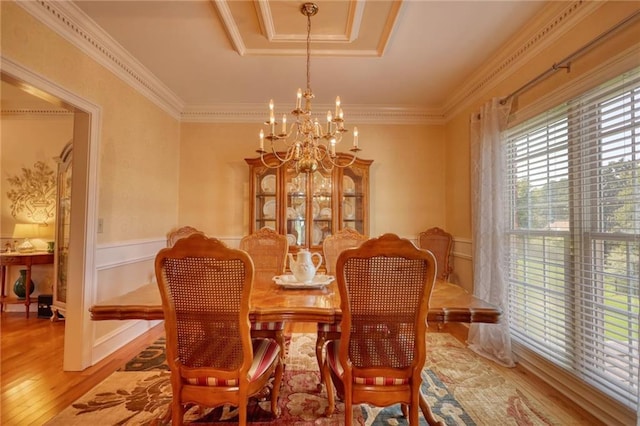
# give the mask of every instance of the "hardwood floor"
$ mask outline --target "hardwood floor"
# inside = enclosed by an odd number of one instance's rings
[[[0,317],[1,326],[0,351],[0,422],[3,426],[14,425],[42,425],[107,377],[164,333],[162,324],[97,364],[81,372],[63,372],[64,321],[54,322],[32,315],[26,320],[24,313],[15,313],[1,312]]]
[[[99,363],[81,372],[66,372],[62,370],[63,358],[64,322],[52,322],[47,319],[41,319],[33,315],[28,320],[23,313],[12,313],[2,312],[0,316],[1,329],[0,358],[0,424],[4,426],[19,425],[42,425],[103,380],[163,334],[164,330],[161,324]],[[598,425],[602,424],[550,387],[517,368],[509,370],[515,379],[525,381],[563,406],[575,421],[574,425]],[[466,330],[464,326],[452,324],[444,327],[443,331],[448,332],[463,341],[466,337]],[[315,332],[315,324],[293,324],[288,327],[287,332]]]

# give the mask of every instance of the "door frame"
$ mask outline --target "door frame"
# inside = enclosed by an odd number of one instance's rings
[[[97,276],[95,261],[97,230],[97,207],[98,157],[102,111],[100,107],[77,95],[44,76],[29,69],[0,54],[0,71],[11,79],[15,79],[18,85],[40,97],[62,106],[74,112],[74,153],[72,187],[71,194],[72,200],[68,277],[70,285],[67,290],[67,308],[65,318],[64,358],[63,367],[64,371],[81,371],[91,366],[95,324],[91,320],[89,310],[94,301]]]

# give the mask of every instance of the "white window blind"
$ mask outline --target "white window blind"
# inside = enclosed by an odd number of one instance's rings
[[[638,404],[640,265],[640,69],[636,69],[547,112],[508,130],[505,135],[507,168],[506,197],[508,216],[508,246],[505,266],[509,285],[511,334],[516,341],[634,410]]]

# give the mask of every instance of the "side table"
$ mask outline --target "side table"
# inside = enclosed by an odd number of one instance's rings
[[[53,264],[54,260],[54,254],[45,252],[19,253],[21,252],[4,252],[0,253],[1,281],[0,312],[3,312],[5,304],[15,304],[24,303],[26,310],[26,317],[29,318],[29,307],[32,302],[36,302],[36,298],[30,296],[31,276],[31,269],[32,265],[49,264]],[[6,286],[8,266],[22,265],[26,267],[26,284],[25,282],[26,291],[24,299],[20,299],[14,296],[10,296],[6,294]]]

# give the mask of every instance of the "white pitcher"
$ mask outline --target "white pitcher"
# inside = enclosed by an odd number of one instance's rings
[[[318,269],[322,262],[322,257],[320,253],[316,252],[312,253],[306,249],[302,249],[297,253],[297,258],[295,261],[291,253],[288,254],[289,262],[289,266],[294,276],[298,282],[307,283],[311,283]],[[313,263],[313,258],[317,256],[318,258],[317,266]]]

